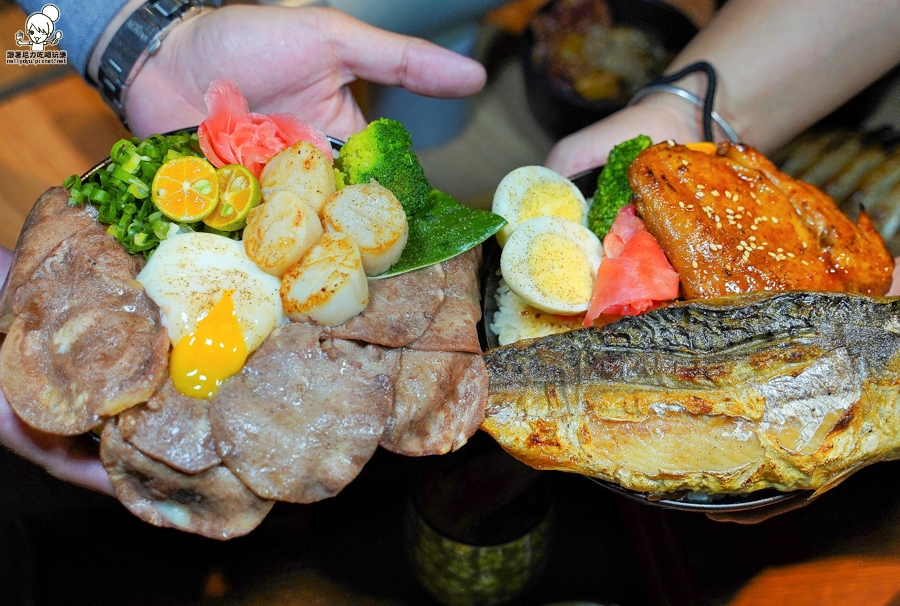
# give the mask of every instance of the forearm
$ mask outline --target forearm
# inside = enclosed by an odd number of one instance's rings
[[[694,61],[706,60],[715,66],[719,75],[716,109],[734,126],[742,140],[768,153],[838,106],[900,61],[900,0],[868,0],[859,3],[840,0],[732,0],[675,60],[668,72],[673,72]],[[693,76],[678,85],[702,96],[706,86],[702,76]]]

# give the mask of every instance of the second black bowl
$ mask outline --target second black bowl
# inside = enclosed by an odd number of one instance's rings
[[[532,59],[537,37],[530,26],[522,38],[521,51],[527,100],[530,110],[541,127],[554,139],[559,139],[595,122],[624,107],[626,100],[606,100],[590,101],[548,75],[545,65],[536,65]],[[605,0],[609,7],[613,23],[617,26],[629,26],[641,30],[660,42],[667,52],[675,54],[685,46],[699,30],[693,22],[676,8],[660,0]],[[559,0],[553,0],[538,13],[543,14],[554,10]]]

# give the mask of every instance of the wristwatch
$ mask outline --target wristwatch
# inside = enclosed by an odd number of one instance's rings
[[[184,21],[194,17],[208,9],[215,8],[218,2],[214,0],[153,0],[144,3],[124,21],[113,36],[102,55],[97,76],[97,85],[102,98],[113,110],[124,125],[126,121],[124,109],[130,87],[136,75],[147,59],[158,51],[162,42],[172,29]]]

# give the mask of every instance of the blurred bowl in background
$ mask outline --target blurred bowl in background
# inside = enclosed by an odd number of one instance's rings
[[[660,0],[553,0],[535,16],[522,38],[521,52],[528,105],[536,120],[551,137],[559,139],[623,108],[634,92],[659,76],[671,60],[698,32],[696,25],[674,6]]]

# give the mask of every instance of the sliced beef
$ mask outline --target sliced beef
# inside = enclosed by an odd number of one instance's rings
[[[91,233],[104,234],[106,229],[97,222],[98,213],[96,208],[90,205],[75,207],[68,206],[69,190],[55,186],[42,194],[32,208],[20,233],[7,279],[0,291],[0,332],[4,333],[8,332],[14,320],[13,309],[13,297],[18,288],[28,281],[41,262],[57,245],[70,236],[80,233]]]
[[[165,376],[169,341],[157,308],[134,278],[142,264],[109,235],[85,232],[67,238],[50,253],[16,293],[13,308],[16,317],[0,352],[0,382],[11,406],[26,423],[48,433],[71,435],[82,433],[99,424],[101,417],[113,415],[148,399]]]
[[[118,427],[123,437],[144,454],[185,473],[198,473],[221,463],[221,458],[217,454],[209,423],[209,401],[186,396],[177,391],[171,379],[166,377],[160,387],[147,403],[136,406],[120,414],[118,420]]]
[[[405,346],[411,349],[430,351],[461,351],[481,354],[481,350],[476,327],[481,317],[480,291],[481,245],[442,263],[446,281],[443,302],[433,321],[422,335]]]
[[[419,270],[384,279],[369,279],[368,284],[370,300],[365,310],[345,323],[332,329],[332,334],[337,338],[361,340],[368,343],[391,347],[403,346],[418,338],[424,333],[435,317],[444,298],[445,278],[444,271],[440,263]]]
[[[258,526],[272,508],[274,502],[261,499],[254,494],[227,468],[220,465],[197,474],[184,474],[146,456],[122,438],[116,420],[112,419],[107,423],[102,435],[100,453],[103,464],[109,475],[120,501],[136,516],[156,526],[171,527],[222,540],[244,535]]]
[[[307,324],[292,323],[277,329],[249,359],[240,373],[226,380],[213,400],[210,413],[212,432],[224,463],[260,497],[302,503],[314,502],[335,495],[356,476],[375,451],[393,405],[393,387],[399,371],[400,350],[386,351],[380,347],[332,338],[327,330]]]
[[[396,384],[394,409],[379,445],[393,452],[409,456],[442,454],[460,448],[478,428],[484,417],[488,388],[488,376],[482,355],[458,352],[425,352],[403,349],[400,374]]]

